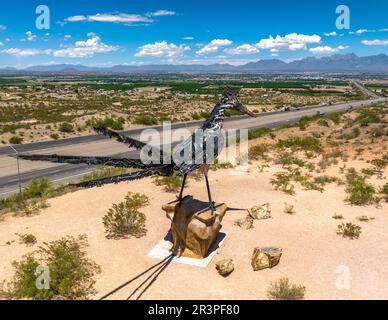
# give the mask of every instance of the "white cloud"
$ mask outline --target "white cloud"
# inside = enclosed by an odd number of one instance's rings
[[[357,34],[362,34],[368,32],[368,30],[366,29],[360,29],[355,32]]]
[[[65,35],[64,38],[66,40],[68,40],[72,38],[72,36],[70,35]]]
[[[200,50],[196,52],[199,55],[205,55],[210,53],[214,53],[218,51],[221,48],[226,46],[230,46],[233,42],[227,39],[214,39]]]
[[[72,16],[65,19],[65,22],[75,22],[86,21],[87,19],[87,17],[82,15],[75,15],[77,16]]]
[[[184,52],[190,50],[190,47],[183,45],[176,45],[173,43],[168,43],[165,41],[160,41],[162,42],[157,42],[150,44],[145,45],[138,48],[138,52],[134,55],[137,57],[147,57],[145,56],[153,57],[157,57],[172,58],[182,56]]]
[[[61,57],[80,58],[91,57],[98,53],[104,53],[111,52],[117,50],[117,47],[112,46],[105,44],[101,41],[100,36],[94,35],[85,41],[77,41],[74,46],[58,50],[54,50],[51,54],[55,57]]]
[[[194,37],[190,36],[186,37],[184,37],[183,40],[194,40]]]
[[[362,44],[370,46],[379,46],[388,45],[388,40],[381,40],[377,39],[375,40],[365,40],[361,41]]]
[[[225,49],[224,52],[230,55],[244,55],[258,53],[259,51],[257,47],[253,45],[248,44],[244,44],[239,46],[238,47]]]
[[[160,16],[171,16],[176,14],[177,13],[173,11],[163,10],[159,10],[157,11],[149,14],[147,15],[156,17]]]
[[[307,48],[306,44],[316,43],[320,43],[321,39],[320,35],[308,35],[293,33],[285,35],[284,37],[278,35],[274,38],[271,36],[265,39],[261,39],[257,46],[260,49],[269,49],[273,52],[284,51],[292,51],[299,50]]]
[[[343,46],[341,45],[336,47],[324,46],[320,46],[313,48],[309,49],[309,51],[315,54],[331,54],[339,51],[344,50],[348,48],[348,46]]]
[[[9,48],[11,49],[7,49],[0,51],[3,53],[4,53],[18,57],[28,57],[38,55],[42,53],[42,51],[41,50],[33,49],[29,49]]]
[[[383,28],[378,30],[381,32],[388,32],[388,28]]]
[[[32,33],[31,31],[28,31],[25,33],[27,38],[25,40],[29,41],[31,42],[36,40],[37,36]]]
[[[152,19],[146,16],[135,14],[117,13],[119,14],[103,14],[97,13],[99,14],[85,16],[81,15],[73,16],[69,17],[64,20],[64,23],[71,22],[93,22],[116,23],[120,23],[129,25],[137,23],[148,23],[153,21]]]
[[[324,32],[324,36],[330,37],[331,36],[338,36],[337,32],[335,31],[331,32]]]
[[[47,55],[55,57],[82,58],[92,57],[98,53],[105,53],[114,51],[118,48],[116,47],[104,44],[98,36],[95,36],[90,38],[85,41],[77,41],[74,46],[69,47],[61,49],[49,49],[43,50],[27,48],[13,48],[2,50],[2,52],[11,55],[19,57],[26,57],[38,55]]]
[[[4,44],[4,43],[0,41],[0,46],[3,46]]]
[[[351,34],[355,34],[360,35],[365,33],[376,32],[376,30],[362,29],[358,29],[357,31],[353,32],[348,32]]]
[[[159,10],[157,11],[145,14],[139,14],[117,13],[99,13],[92,15],[79,15],[71,16],[63,20],[62,25],[67,23],[76,22],[93,22],[112,23],[116,23],[130,25],[141,23],[151,23],[154,21],[151,17],[171,16],[177,13],[173,11],[163,10]]]
[[[5,25],[1,25],[0,23],[0,31],[3,31],[7,29]]]

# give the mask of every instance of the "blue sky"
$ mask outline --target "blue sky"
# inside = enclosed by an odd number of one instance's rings
[[[275,58],[289,61],[309,56],[321,57],[327,55],[353,52],[360,56],[388,53],[388,4],[386,0],[350,1],[291,1],[279,0],[275,1],[163,0],[67,0],[12,0],[2,0],[0,15],[0,66],[25,67],[31,65],[65,63],[104,66],[127,64],[133,65],[167,63],[181,64],[196,63],[224,63],[241,64],[262,59]],[[336,29],[336,7],[341,4],[348,5],[350,12],[350,29]],[[35,23],[38,16],[35,12],[37,5],[46,5],[50,10],[50,29],[38,30]]]

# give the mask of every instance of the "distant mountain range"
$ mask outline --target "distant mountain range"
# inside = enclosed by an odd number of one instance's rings
[[[119,65],[105,68],[66,64],[34,66],[22,70],[13,68],[0,69],[0,73],[34,73],[45,72],[67,74],[92,73],[132,73],[161,72],[165,73],[186,72],[201,72],[205,73],[218,72],[253,72],[251,73],[260,72],[361,72],[388,73],[388,55],[382,54],[371,56],[359,57],[354,54],[338,54],[336,55],[318,58],[313,57],[309,57],[287,63],[278,59],[261,60],[238,66],[226,64],[199,65],[195,64],[187,65],[149,65],[137,66]]]

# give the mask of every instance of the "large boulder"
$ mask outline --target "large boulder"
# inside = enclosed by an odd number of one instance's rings
[[[252,266],[254,271],[262,270],[263,269],[268,268],[272,268],[278,264],[280,260],[282,253],[282,248],[276,247],[258,247],[256,248],[255,248],[252,256],[251,263]]]
[[[249,214],[253,219],[260,220],[267,219],[271,218],[271,211],[269,205],[269,203],[266,203],[260,206],[256,206],[247,211],[249,212]]]
[[[225,277],[232,273],[234,270],[234,264],[232,259],[223,259],[225,260],[218,261],[216,264],[216,269],[220,275]]]

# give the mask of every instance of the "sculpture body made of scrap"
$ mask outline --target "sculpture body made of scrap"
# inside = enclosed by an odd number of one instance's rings
[[[129,168],[133,169],[136,171],[125,174],[73,184],[77,187],[94,187],[112,183],[119,183],[125,181],[135,180],[154,175],[168,176],[172,175],[183,176],[183,180],[181,191],[177,200],[182,200],[183,196],[183,191],[188,173],[205,166],[204,174],[205,176],[209,199],[209,208],[214,210],[214,205],[211,196],[208,180],[208,165],[214,162],[224,146],[224,139],[222,131],[223,121],[226,109],[233,109],[254,117],[256,116],[240,103],[231,89],[227,88],[219,101],[212,111],[209,117],[199,129],[195,131],[193,135],[174,148],[171,158],[166,164],[166,155],[159,151],[160,157],[157,161],[146,162],[140,159],[116,158],[112,157],[84,156],[37,155],[31,155],[21,154],[20,158],[33,161],[47,161],[59,163],[82,164]],[[126,144],[129,148],[133,148],[139,150],[146,148],[150,150],[155,148],[135,139],[128,137],[104,127],[93,128],[98,132],[110,138],[115,138],[120,142]]]
[[[254,117],[256,116],[239,102],[231,89],[227,88],[219,101],[212,111],[209,118],[187,139],[174,148],[172,155],[168,156],[160,149],[157,150],[157,159],[146,161],[139,159],[104,157],[63,156],[55,155],[20,155],[20,158],[35,161],[49,161],[59,163],[102,165],[116,167],[130,168],[135,171],[125,174],[83,182],[73,185],[82,188],[101,186],[107,184],[135,180],[154,175],[169,176],[175,175],[183,177],[182,187],[176,201],[172,202],[166,211],[167,215],[172,222],[171,227],[174,239],[173,253],[199,258],[205,257],[210,247],[216,238],[221,227],[221,222],[226,210],[226,205],[217,205],[213,202],[208,179],[208,173],[209,167],[221,152],[224,146],[224,135],[222,129],[226,108],[234,109]],[[205,207],[197,208],[192,206],[196,200],[192,199],[192,203],[186,203],[189,197],[182,197],[187,177],[189,173],[202,167],[205,176],[208,195],[208,202]],[[147,144],[106,128],[94,128],[98,132],[125,144],[130,148],[141,150],[152,150],[155,155],[155,148]],[[172,209],[171,205],[173,205],[174,216],[168,216]]]

